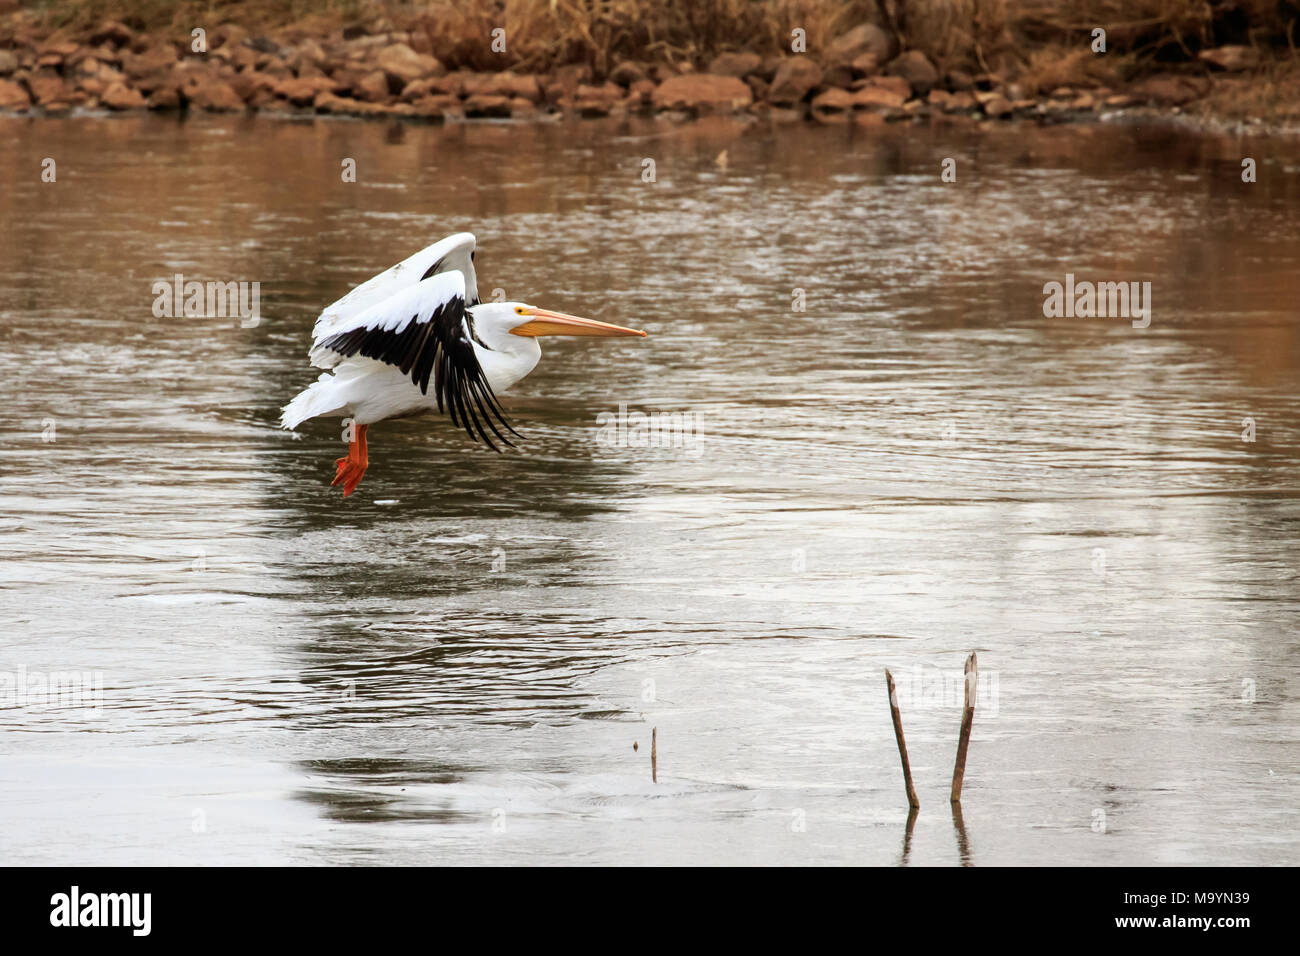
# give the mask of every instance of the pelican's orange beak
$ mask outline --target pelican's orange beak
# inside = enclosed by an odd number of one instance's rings
[[[647,332],[617,326],[593,320],[533,307],[519,307],[515,311],[528,320],[510,330],[512,334],[534,337],[547,335],[592,336],[646,336]]]

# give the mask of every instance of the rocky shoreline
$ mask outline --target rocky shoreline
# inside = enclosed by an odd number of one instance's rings
[[[1262,63],[1253,47],[1227,46],[1202,51],[1193,71],[1156,73],[1119,87],[1081,82],[1031,94],[1015,82],[954,70],[941,75],[922,51],[897,51],[895,41],[871,23],[855,27],[834,40],[824,52],[765,57],[746,52],[720,53],[702,70],[624,60],[597,77],[589,66],[573,64],[542,73],[449,70],[433,55],[426,35],[395,30],[357,35],[343,29],[317,35],[292,28],[261,36],[231,22],[196,34],[187,43],[138,32],[110,20],[77,36],[20,24],[0,32],[0,112],[49,115],[88,110],[188,110],[408,118],[436,122],[478,118],[538,119],[565,116],[751,114],[779,120],[866,125],[942,116],[980,120],[1033,119],[1042,122],[1077,121],[1111,111],[1143,106],[1174,115],[1251,82]]]

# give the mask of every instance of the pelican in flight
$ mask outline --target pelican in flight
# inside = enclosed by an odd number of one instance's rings
[[[537,337],[548,335],[643,336],[647,333],[544,309],[519,302],[480,303],[474,266],[475,236],[464,232],[443,239],[377,275],[325,308],[314,325],[310,364],[329,370],[282,409],[281,427],[292,430],[306,420],[319,417],[343,417],[352,419],[348,456],[338,459],[333,485],[342,484],[345,498],[355,490],[368,467],[367,428],[386,419],[445,411],[454,426],[463,428],[471,438],[499,451],[491,436],[512,446],[498,426],[517,436],[495,397],[532,372],[542,355]]]

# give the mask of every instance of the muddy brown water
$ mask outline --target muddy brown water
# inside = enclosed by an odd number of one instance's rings
[[[1300,416],[1300,166],[1292,144],[1131,125],[830,128],[615,122],[406,126],[346,120],[87,118],[0,120],[0,420],[0,856],[15,863],[656,863],[1073,864],[1296,863],[1300,694]],[[400,421],[371,429],[371,471],[346,503],[328,483],[342,448],[337,422],[309,424],[298,439],[273,427],[278,407],[313,378],[304,355],[315,312],[349,287],[444,234],[476,231],[481,290],[649,331],[647,340],[546,340],[542,365],[505,398],[523,443],[500,456],[474,446],[442,420]],[[1080,280],[1151,282],[1151,320],[1043,317],[1043,286],[1070,273]],[[260,283],[260,319],[155,317],[153,282],[174,277]],[[977,649],[982,677],[959,828],[947,807],[965,654]],[[896,675],[922,809],[911,836],[884,686],[885,667]],[[664,412],[679,447],[637,447],[639,415]],[[651,729],[658,728],[658,784],[648,766]],[[1241,182],[1242,157],[1257,160],[1257,183]]]

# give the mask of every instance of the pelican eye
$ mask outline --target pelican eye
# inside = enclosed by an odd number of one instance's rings
[[[514,312],[519,315],[524,315],[524,307],[515,307]]]

